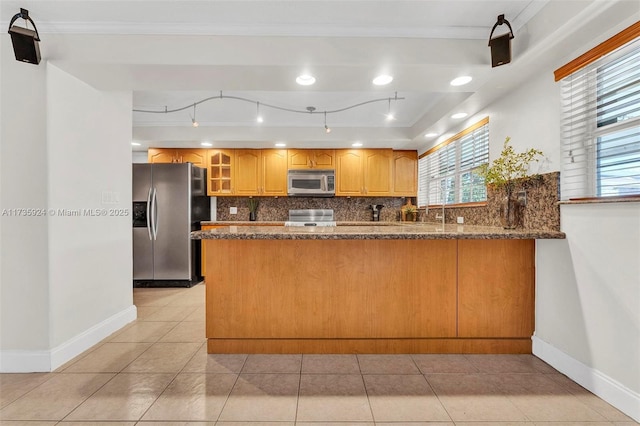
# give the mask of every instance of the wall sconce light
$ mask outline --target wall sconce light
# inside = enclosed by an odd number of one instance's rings
[[[15,56],[16,60],[32,64],[39,64],[41,60],[39,45],[40,38],[35,24],[29,16],[29,11],[25,9],[21,8],[19,13],[12,18],[9,24],[9,28],[8,32],[11,36]],[[24,19],[32,24],[34,28],[34,30],[13,25],[18,18]]]
[[[496,67],[502,65],[507,64],[511,62],[511,47],[510,42],[514,37],[510,23],[505,18],[503,13],[497,17],[497,21],[494,25],[491,32],[488,45],[491,47],[491,55],[492,67]],[[499,36],[492,38],[494,32],[497,26],[505,24],[509,27],[509,32]]]

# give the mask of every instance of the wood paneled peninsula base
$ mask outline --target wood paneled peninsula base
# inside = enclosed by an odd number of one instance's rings
[[[338,239],[333,231],[320,229],[295,231],[285,228],[256,227],[256,235],[244,227],[235,231],[224,228],[206,231],[217,235],[193,235],[207,244],[206,313],[206,331],[209,353],[530,353],[534,321],[534,239],[461,239],[441,234],[432,238],[368,238],[366,234],[349,233]]]

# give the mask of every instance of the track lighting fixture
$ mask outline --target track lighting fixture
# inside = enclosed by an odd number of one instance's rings
[[[395,116],[394,115],[391,111],[391,105],[390,107],[391,101],[391,100],[389,97],[388,104],[388,111],[386,115],[385,116],[387,121],[391,121],[395,120]]]
[[[386,115],[389,120],[394,119],[390,105],[391,101],[405,100],[405,98],[397,96],[397,91],[393,97],[373,99],[348,106],[331,110],[318,111],[315,107],[309,106],[302,110],[285,107],[272,104],[268,104],[239,96],[223,95],[221,90],[219,95],[206,98],[186,106],[173,109],[169,109],[166,105],[162,109],[154,110],[138,109],[134,108],[132,112],[147,113],[154,113],[163,114],[179,112],[187,109],[193,107],[193,114],[192,123],[193,127],[198,127],[198,123],[196,120],[196,105],[213,100],[231,99],[256,104],[257,115],[255,120],[261,124],[264,120],[260,112],[260,107],[266,107],[292,113],[298,113],[315,114],[324,113],[324,119],[325,131],[330,134],[331,130],[326,123],[327,114],[337,114],[345,111],[363,106],[368,104],[387,101],[388,103],[388,112]]]
[[[199,124],[196,120],[196,105],[194,102],[193,107],[194,109],[192,121],[192,126],[194,127],[198,127],[199,125]]]
[[[509,22],[505,18],[503,13],[497,17],[497,21],[494,25],[490,34],[488,46],[490,46],[491,54],[492,67],[495,67],[506,64],[511,62],[511,48],[510,41],[514,38],[513,31]],[[499,36],[492,38],[494,32],[497,26],[505,24],[509,27],[509,32]]]
[[[15,56],[16,60],[32,64],[39,64],[41,60],[39,45],[40,38],[34,21],[29,16],[29,11],[25,9],[21,8],[19,13],[13,16],[9,24],[9,28],[8,32],[11,36]],[[33,25],[34,30],[13,25],[18,18],[21,18]]]
[[[331,127],[330,129],[327,125],[326,117],[327,113],[325,110],[324,115],[324,126],[326,134],[331,132]]]
[[[257,116],[256,121],[259,123],[263,123],[263,118],[260,113],[260,102],[258,102],[256,103],[257,107]]]

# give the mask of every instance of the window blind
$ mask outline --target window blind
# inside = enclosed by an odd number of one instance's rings
[[[637,39],[561,80],[561,96],[562,110],[561,133],[562,153],[561,198],[565,200],[573,198],[640,194],[640,65],[640,39]]]
[[[473,173],[474,169],[480,165],[488,162],[489,148],[489,131],[488,120],[480,126],[475,125],[456,136],[448,143],[419,159],[418,168],[418,205],[422,206],[438,204],[451,204],[484,201],[486,200],[486,188],[483,178]]]

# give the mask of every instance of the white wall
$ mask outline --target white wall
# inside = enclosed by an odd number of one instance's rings
[[[5,355],[26,356],[22,351],[37,352],[49,348],[48,333],[49,298],[48,275],[48,225],[46,216],[11,215],[8,210],[25,208],[42,209],[47,207],[47,183],[48,177],[46,135],[46,64],[35,66],[15,61],[9,37],[0,37],[0,66],[1,70],[0,87],[1,100],[0,169],[0,210],[4,212],[0,218],[1,227],[0,242],[2,254],[0,258],[0,351]],[[0,372],[4,367],[6,359],[3,355],[0,361]]]
[[[133,151],[132,154],[132,163],[148,163],[148,155],[147,151]]]
[[[640,203],[561,205],[562,230],[568,235],[566,240],[542,240],[537,242],[537,293],[535,346],[540,356],[586,387],[596,392],[634,417],[640,420]],[[567,363],[565,355],[576,361]]]
[[[489,116],[490,151],[490,160],[497,158],[500,154],[506,137],[511,137],[510,143],[518,153],[531,148],[536,148],[542,151],[547,159],[532,165],[532,172],[544,173],[559,170],[561,163],[559,138],[560,114],[560,87],[555,83],[552,71],[538,75],[527,84],[510,93],[508,97],[503,98],[487,107],[469,119],[459,128],[453,132],[460,131],[485,117]]]
[[[534,341],[534,353],[593,392],[640,421],[640,202],[586,205],[562,205],[561,210],[561,230],[567,234],[567,240],[539,240],[536,248],[537,266],[536,325]],[[509,136],[517,152],[536,147],[545,153],[547,159],[538,172],[560,171],[561,167],[560,138],[560,98],[559,83],[554,83],[553,67],[542,73],[504,98],[489,105],[453,132],[458,131],[486,116],[490,117],[490,161],[499,156],[505,136]],[[613,26],[599,40],[595,40],[575,55],[583,53],[615,33]]]
[[[49,218],[50,263],[49,272],[51,296],[51,346],[55,348],[84,332],[88,326],[93,326],[132,306],[132,275],[131,217],[128,213],[131,207],[131,156],[132,102],[131,93],[115,92],[100,92],[50,64],[47,73],[47,129],[49,176],[48,183],[49,207],[56,210],[65,209],[82,212],[81,217],[56,215]],[[107,216],[88,216],[83,209],[90,210]]]
[[[136,310],[132,303],[131,216],[111,217],[61,217],[51,214],[51,209],[68,209],[131,208],[131,93],[99,92],[44,61],[38,66],[15,62],[9,37],[0,37],[1,124],[0,129],[0,210],[5,213],[1,217],[0,249],[0,371],[50,371],[83,351],[136,317]],[[32,209],[41,216],[11,215],[12,209]],[[103,204],[103,191],[118,195],[116,204]]]

